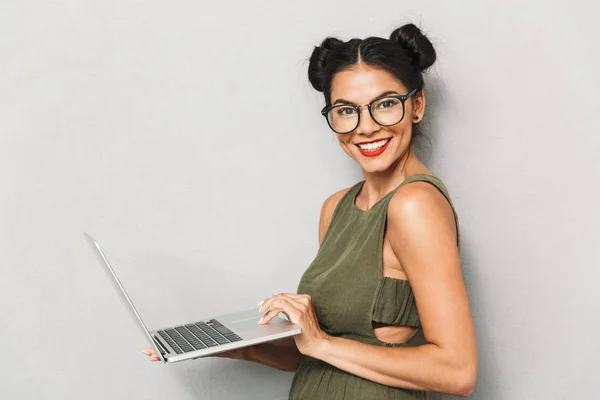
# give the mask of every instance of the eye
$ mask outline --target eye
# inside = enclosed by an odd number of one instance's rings
[[[376,105],[376,109],[379,110],[383,111],[385,110],[389,110],[395,107],[399,102],[397,99],[393,98],[387,98],[379,101]]]
[[[346,106],[342,106],[340,107],[336,107],[334,111],[335,111],[336,115],[343,117],[347,117],[352,116],[356,114],[356,110],[352,107]]]

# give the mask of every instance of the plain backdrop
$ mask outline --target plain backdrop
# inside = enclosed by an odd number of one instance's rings
[[[311,49],[329,34],[342,38],[384,36],[408,21],[416,22],[437,46],[439,60],[427,75],[428,106],[425,125],[429,140],[421,143],[422,158],[449,188],[461,220],[463,268],[476,325],[480,367],[474,400],[593,399],[600,398],[597,331],[600,327],[600,259],[599,74],[597,7],[593,2],[503,1],[258,1],[254,2],[23,0],[1,0],[0,11],[0,399],[286,399],[292,375],[253,363],[215,358],[168,365],[148,362],[141,350],[146,345],[87,246],[81,232],[88,231],[98,239],[151,329],[248,307],[277,292],[295,292],[300,276],[316,254],[319,209],[327,196],[362,179],[360,170],[343,152],[319,112],[325,100],[307,82],[306,72]]]

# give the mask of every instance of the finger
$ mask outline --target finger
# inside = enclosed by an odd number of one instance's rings
[[[304,310],[305,308],[305,304],[299,299],[301,298],[295,298],[287,296],[283,296],[279,298],[274,300],[271,304],[272,307],[276,308],[287,303],[291,304],[292,306],[300,311]]]
[[[270,309],[272,301],[280,295],[278,294],[265,299],[259,303],[259,312],[264,312]]]
[[[299,310],[301,310],[304,306],[304,305],[300,300],[299,298],[294,298],[290,296],[282,296],[272,301],[271,306],[276,308],[279,307],[284,306],[287,304],[286,303],[291,305]]]
[[[294,300],[296,300],[308,306],[311,304],[312,304],[312,299],[310,295],[303,295],[298,298]]]
[[[263,317],[257,322],[261,325],[266,324],[280,312],[282,310],[271,309],[271,310],[264,314]]]
[[[258,303],[259,307],[259,312],[264,312],[268,310],[269,310],[271,304],[274,300],[282,298],[288,298],[299,299],[307,296],[308,295],[303,295],[291,293],[279,293]]]
[[[153,361],[158,361],[161,359],[157,356],[159,355],[153,354],[150,356],[150,360]]]
[[[151,356],[151,355],[156,353],[154,349],[150,347],[143,349],[143,353],[149,356]]]
[[[266,324],[270,322],[279,312],[283,312],[288,318],[292,323],[299,320],[300,309],[299,311],[292,302],[299,304],[291,299],[285,299],[281,298],[276,300],[272,303],[271,310],[264,315],[259,322],[259,324]]]
[[[280,306],[280,301],[283,301],[282,305],[283,311],[282,311],[287,317],[290,322],[300,325],[302,319],[302,315],[306,313],[307,307],[302,303],[293,298],[287,297],[275,301],[274,305]]]

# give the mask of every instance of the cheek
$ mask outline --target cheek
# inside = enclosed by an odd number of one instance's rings
[[[338,141],[341,147],[348,147],[352,145],[351,142],[350,135],[342,136],[338,135]]]
[[[394,134],[397,138],[400,138],[403,143],[406,141],[408,142],[412,129],[412,125],[413,124],[409,123],[408,124],[403,121],[393,129],[392,130]]]
[[[345,152],[352,157],[354,157],[351,150],[353,145],[351,140],[350,137],[344,137],[340,139],[338,136],[338,141],[341,147],[344,151]]]

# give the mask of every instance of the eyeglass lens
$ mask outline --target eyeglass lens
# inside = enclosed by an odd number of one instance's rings
[[[384,97],[372,103],[370,109],[371,115],[378,124],[387,126],[394,125],[400,122],[404,115],[404,103],[397,98],[393,97]],[[358,126],[359,120],[359,112],[356,106],[350,105],[338,105],[329,110],[327,115],[327,119],[331,127],[335,132],[342,133],[348,133],[354,130]]]

